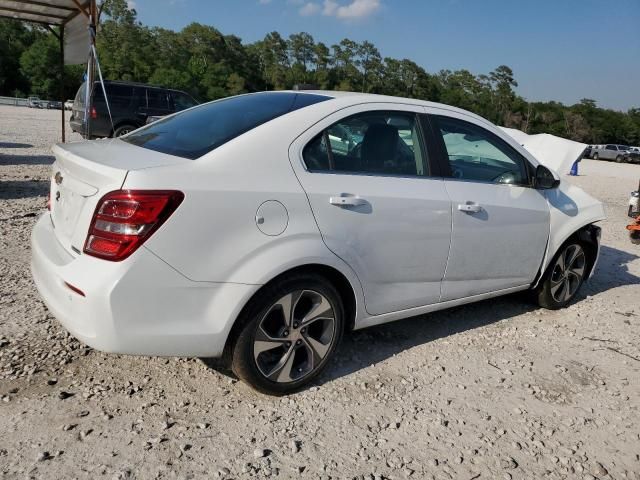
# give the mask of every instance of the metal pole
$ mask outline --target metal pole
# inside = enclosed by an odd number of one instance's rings
[[[64,82],[65,78],[64,73],[64,25],[61,25],[60,28],[59,38],[60,54],[60,84],[61,111],[62,131],[62,143],[65,143],[65,98],[64,91],[65,93]]]
[[[85,138],[90,139],[91,135],[91,114],[93,106],[93,97],[94,75],[94,61],[93,54],[91,51],[89,55],[87,74],[87,87],[89,92],[88,97],[88,103],[87,112],[88,118],[86,118],[86,127]]]

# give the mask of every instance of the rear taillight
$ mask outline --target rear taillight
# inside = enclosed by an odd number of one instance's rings
[[[91,119],[96,119],[97,117],[97,112],[95,107],[91,107],[90,116]]]
[[[98,202],[89,230],[84,249],[84,253],[100,258],[113,261],[120,261],[128,257],[138,248],[161,226],[180,204],[184,198],[184,193],[176,191],[129,190],[121,190],[108,193]]]

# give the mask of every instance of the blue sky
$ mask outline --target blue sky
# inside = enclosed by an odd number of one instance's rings
[[[465,68],[475,73],[487,73],[499,65],[506,64],[512,68],[519,83],[518,93],[530,100],[557,100],[570,105],[585,97],[595,99],[600,106],[622,110],[640,106],[640,0],[132,0],[140,21],[147,25],[155,25],[177,30],[194,21],[214,26],[223,32],[238,35],[245,42],[252,42],[275,30],[284,36],[301,31],[309,32],[316,40],[331,45],[346,37],[359,41],[368,40],[374,43],[384,56],[411,59],[430,72]]]

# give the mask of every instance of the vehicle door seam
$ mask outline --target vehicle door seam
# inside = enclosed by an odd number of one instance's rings
[[[447,183],[446,179],[443,179],[444,188],[448,198],[450,202],[450,235],[448,252],[447,257],[447,263],[446,261],[444,272],[440,282],[440,293],[439,302],[442,302],[443,292],[443,284],[447,276],[447,272],[450,260],[452,248],[453,236],[453,228],[454,216],[453,201],[447,187]]]
[[[288,160],[297,181],[305,197],[317,229],[323,243],[329,252],[341,260],[351,271],[358,282],[363,297],[364,309],[367,315],[371,315],[366,308],[366,300],[364,290],[362,286],[362,282],[353,268],[350,264],[337,254],[328,246],[323,233],[319,225],[308,194],[301,181],[292,162],[292,153],[293,145],[297,142],[299,137],[297,137],[290,145],[288,151]]]

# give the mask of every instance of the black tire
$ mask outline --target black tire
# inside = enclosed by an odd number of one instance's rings
[[[599,156],[597,152],[595,153],[594,153],[592,157],[594,160],[598,160],[599,158]]]
[[[114,132],[113,137],[119,137],[128,133],[138,128],[139,127],[137,127],[133,125],[125,124],[117,127]]]
[[[342,338],[344,328],[345,316],[343,302],[336,288],[323,276],[310,273],[303,273],[284,277],[267,286],[256,294],[245,308],[239,319],[231,354],[231,369],[235,375],[260,392],[272,395],[282,395],[295,392],[306,386],[323,371],[335,352]],[[307,323],[295,323],[299,307],[304,313],[305,302],[311,305],[308,314],[322,309],[318,305],[325,306],[324,299],[330,306],[333,319],[323,319],[321,315]],[[311,326],[323,321],[322,332],[331,331],[331,338],[324,344],[318,343],[324,351],[321,358],[315,349],[311,349]],[[275,329],[282,322],[278,317],[284,310],[282,300],[290,296],[291,313],[289,326],[284,326],[291,331],[272,330],[267,334],[265,325],[270,322],[269,329]],[[258,345],[273,344],[276,337],[278,342],[294,334],[294,325],[299,339],[285,342],[257,353]],[[266,367],[262,357],[270,359],[274,366],[273,370]],[[309,327],[304,340],[301,335],[305,333],[305,325]],[[313,303],[313,298],[318,298],[320,303]],[[307,299],[302,295],[310,295],[312,299]],[[292,372],[301,377],[293,378]],[[317,353],[318,359],[314,356],[313,352]]]
[[[623,156],[619,155],[618,155],[615,160],[617,164],[618,163],[623,163],[624,159]]]
[[[583,244],[575,240],[572,240],[563,245],[550,263],[540,283],[534,292],[534,297],[539,306],[547,309],[554,310],[564,308],[570,304],[577,294],[583,284],[590,265],[591,260],[588,251]],[[582,268],[582,274],[578,280],[575,274],[567,274],[565,271],[571,269],[574,264],[577,269]],[[561,256],[563,263],[570,263],[564,271],[560,271],[559,266]],[[571,264],[572,256],[576,248],[580,250]],[[577,261],[580,257],[582,264]]]
[[[629,205],[628,212],[628,216],[632,218],[634,218],[633,211],[633,206],[631,205]]]

